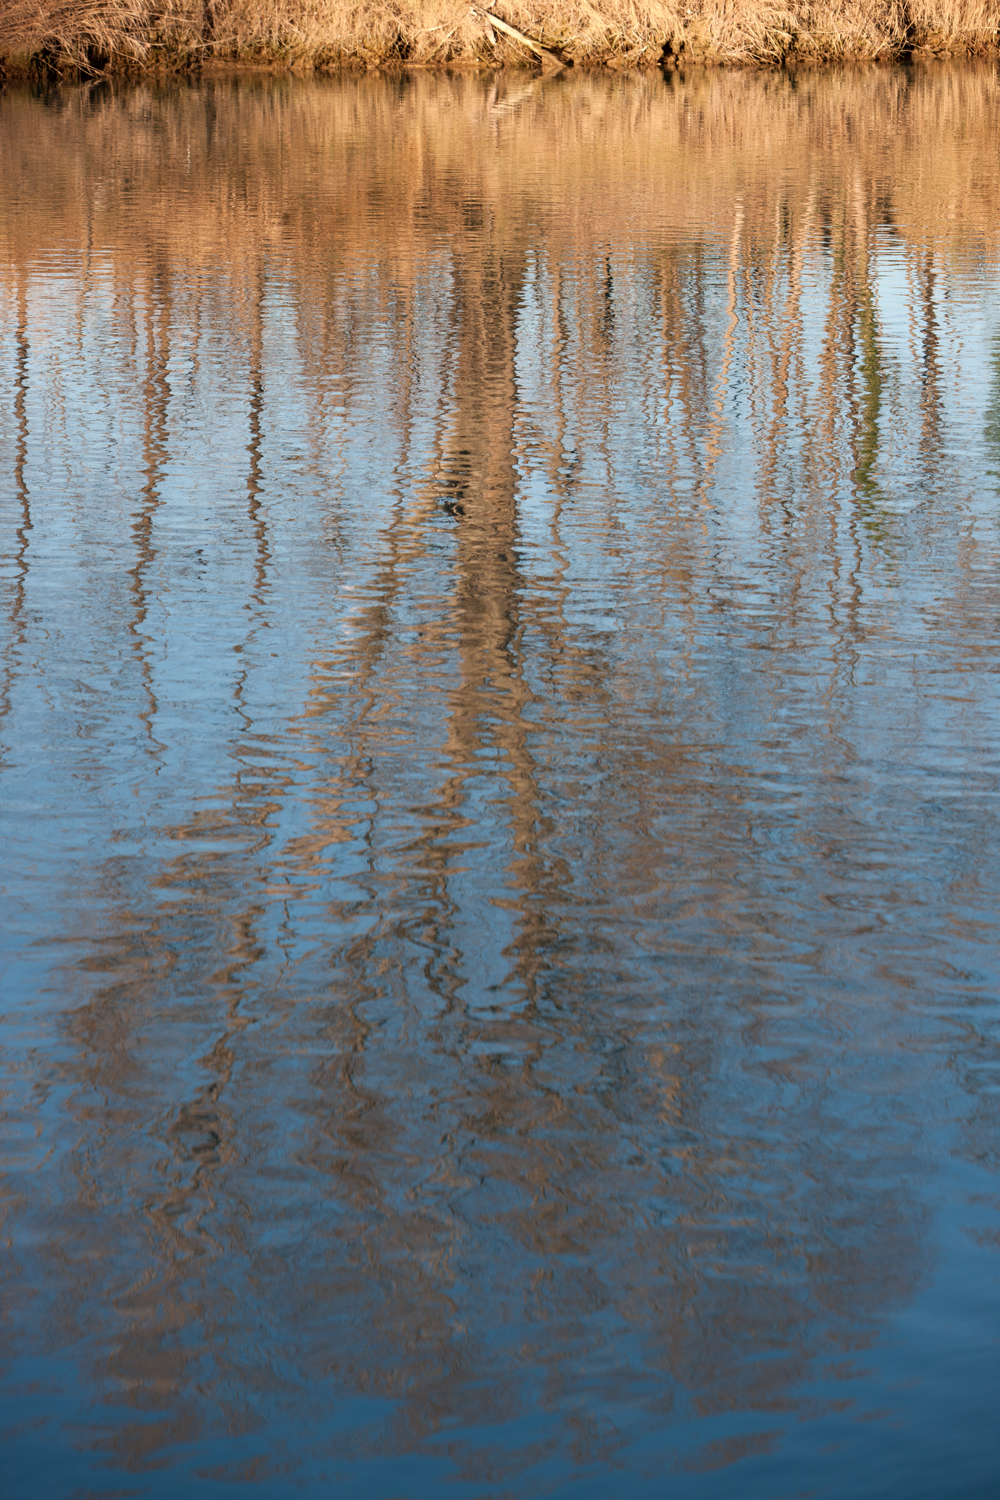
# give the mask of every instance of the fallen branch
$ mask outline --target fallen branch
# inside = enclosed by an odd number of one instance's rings
[[[487,29],[495,28],[529,48],[544,61],[554,62],[558,67],[573,67],[573,59],[565,55],[558,49],[548,47],[527,35],[491,12],[472,7],[471,12],[472,16],[487,24]]]

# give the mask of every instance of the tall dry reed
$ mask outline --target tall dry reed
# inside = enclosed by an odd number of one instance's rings
[[[74,65],[83,73],[105,68],[112,62],[140,62],[147,57],[150,8],[146,0],[6,0],[0,10],[0,61],[14,62],[34,60],[54,62],[57,58]]]
[[[463,0],[182,0],[8,0],[0,12],[0,60],[59,59],[84,71],[126,66],[162,67],[263,62],[303,69],[414,64],[536,65],[537,59],[518,42],[495,31]],[[1000,38],[1000,0],[688,0],[498,0],[495,13],[545,44],[558,46],[577,64],[648,65],[707,62],[771,64],[845,58],[889,58],[911,51],[994,51]]]

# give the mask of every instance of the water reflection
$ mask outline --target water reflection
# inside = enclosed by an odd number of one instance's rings
[[[941,1387],[939,1322],[968,1320],[996,1275],[996,782],[995,185],[980,163],[997,139],[993,69],[825,77],[504,83],[436,78],[5,95],[0,110],[9,193],[0,212],[9,417],[3,426],[4,625],[5,1015],[6,1445],[19,1495],[44,1457],[58,1486],[220,1494],[237,1482],[372,1495],[641,1492],[866,1494],[980,1492],[992,1465],[988,1344],[953,1334]]]

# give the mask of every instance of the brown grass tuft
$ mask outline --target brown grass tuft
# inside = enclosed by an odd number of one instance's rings
[[[150,8],[146,0],[4,0],[0,13],[0,59],[17,57],[47,59],[54,65],[60,60],[66,61],[84,73],[102,70],[113,62],[127,61],[134,63],[144,59],[148,51],[146,36],[149,24]]]

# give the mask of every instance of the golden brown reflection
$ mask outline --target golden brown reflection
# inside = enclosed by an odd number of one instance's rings
[[[8,611],[5,745],[31,729],[32,671],[61,684],[39,777],[62,867],[40,852],[23,886],[67,921],[24,920],[25,994],[47,996],[12,1049],[10,1107],[41,1143],[7,1173],[16,1313],[4,1335],[10,1367],[38,1347],[66,1354],[77,1444],[130,1471],[196,1464],[196,1479],[313,1480],[391,1453],[439,1453],[486,1494],[574,1473],[712,1468],[777,1451],[793,1424],[869,1398],[854,1359],[928,1276],[928,1121],[963,1051],[922,1031],[921,984],[973,1030],[994,937],[991,804],[969,795],[933,820],[898,766],[929,746],[927,779],[976,777],[996,713],[984,688],[981,578],[997,538],[932,512],[925,572],[899,515],[912,496],[951,497],[959,467],[949,289],[995,265],[1000,187],[977,157],[997,122],[991,69],[808,78],[489,84],[477,79],[190,87],[3,99],[0,121],[12,190],[0,208],[3,287],[18,315],[12,355],[15,582]],[[58,644],[27,654],[30,589],[97,545],[107,560],[68,630],[68,589],[37,607]],[[27,400],[44,381],[88,433],[120,408],[106,470],[65,479],[72,420]],[[85,244],[93,283],[75,353],[65,353],[46,299]],[[915,644],[933,623],[965,698],[941,713]],[[47,529],[31,558],[32,441]],[[996,399],[981,458],[997,449]],[[972,1113],[977,1149],[996,1124]]]
[[[8,607],[10,642],[5,658],[5,678],[1,714],[6,714],[10,707],[9,679],[13,669],[13,655],[15,647],[24,645],[22,623],[25,601],[24,583],[27,571],[27,552],[31,527],[30,496],[26,476],[28,423],[27,412],[27,372],[29,348],[24,277],[16,277],[14,290],[16,313],[16,348],[14,382],[14,483],[19,513],[16,517],[15,530],[16,543],[14,551],[16,570],[12,585],[8,585],[9,600]]]

